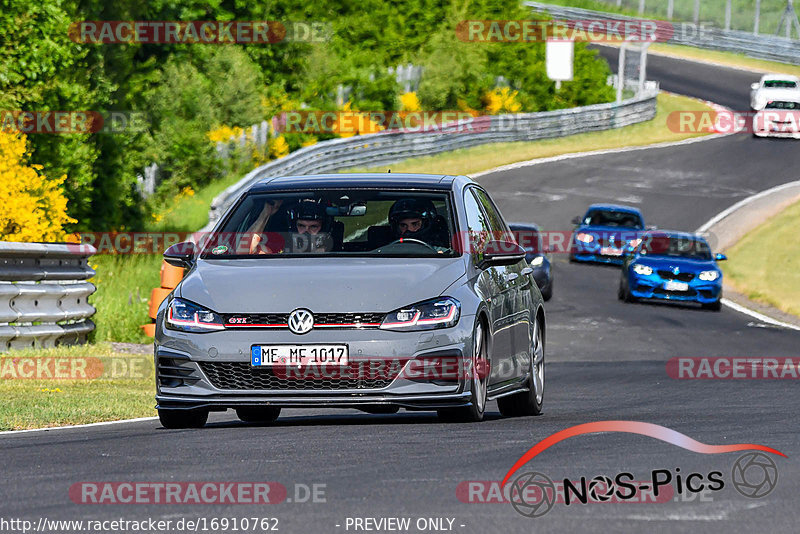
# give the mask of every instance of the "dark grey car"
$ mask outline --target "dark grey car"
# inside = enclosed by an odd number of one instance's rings
[[[166,261],[189,268],[187,274],[158,310],[155,346],[158,413],[167,428],[203,426],[210,410],[235,409],[242,421],[274,422],[283,407],[351,407],[370,412],[391,413],[401,407],[411,410],[435,410],[445,419],[481,421],[488,400],[497,399],[502,415],[537,415],[543,410],[545,318],[542,298],[524,254],[488,193],[466,176],[381,174],[330,175],[269,178],[251,187],[224,215],[209,236],[198,244],[176,244],[165,253]]]

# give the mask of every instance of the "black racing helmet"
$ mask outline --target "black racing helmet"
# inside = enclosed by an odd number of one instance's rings
[[[333,220],[327,213],[326,206],[318,202],[311,200],[303,200],[288,209],[287,215],[290,231],[297,232],[297,220],[309,220],[320,221],[322,224],[321,232],[330,232]]]
[[[429,235],[434,226],[437,217],[437,213],[432,201],[424,199],[407,198],[396,201],[389,210],[389,220],[391,228],[395,235],[400,236],[399,225],[400,221],[411,218],[419,218],[422,222],[421,228],[415,232],[407,232],[403,237],[419,239],[423,238]]]

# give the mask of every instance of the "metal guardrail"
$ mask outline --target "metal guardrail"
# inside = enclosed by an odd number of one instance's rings
[[[609,103],[545,112],[477,117],[469,121],[472,131],[465,131],[466,122],[453,123],[435,132],[421,133],[393,131],[328,140],[303,148],[284,157],[255,169],[212,200],[208,224],[201,231],[210,231],[228,207],[253,184],[267,177],[321,173],[351,168],[379,166],[397,162],[408,158],[424,156],[489,143],[523,141],[558,137],[580,133],[612,129],[652,119],[656,112],[656,98],[659,90],[657,82],[647,82],[644,91],[633,98],[617,103]]]
[[[673,22],[675,31],[670,33],[665,42],[702,48],[740,53],[754,58],[794,64],[800,64],[800,41],[785,38],[735,30],[728,30],[705,26],[701,28],[688,23]],[[554,19],[567,20],[640,20],[642,19],[618,14],[548,4],[526,0],[525,5],[537,12],[548,12]]]
[[[88,334],[96,325],[89,319],[95,312],[95,308],[88,303],[88,298],[95,290],[95,286],[87,280],[96,274],[88,265],[88,258],[97,251],[92,246],[82,245],[0,242],[0,353],[12,349],[37,347],[42,348],[85,342]]]

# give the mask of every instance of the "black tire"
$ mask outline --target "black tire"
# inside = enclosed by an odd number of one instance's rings
[[[264,424],[271,423],[278,419],[281,411],[281,407],[264,406],[266,407],[246,407],[236,408],[237,417],[242,421],[250,423],[257,423]]]
[[[508,396],[499,398],[497,402],[501,414],[507,417],[534,416],[542,414],[545,374],[544,342],[540,324],[537,320],[532,358],[527,380],[529,390]],[[540,384],[540,394],[537,390],[537,384]]]
[[[486,400],[488,395],[489,363],[488,346],[486,340],[486,329],[479,321],[475,327],[473,338],[473,347],[471,364],[468,373],[470,384],[470,405],[451,408],[445,408],[437,410],[438,415],[443,421],[464,423],[471,422],[479,422],[483,420],[486,406]]]
[[[620,282],[620,287],[618,291],[618,297],[625,302],[629,303],[633,303],[637,301],[637,298],[632,295],[627,279],[623,275]]]
[[[702,308],[707,310],[719,312],[720,310],[721,312],[722,304],[720,299],[717,300],[711,303],[704,303],[702,304]]]
[[[548,301],[552,298],[553,292],[553,279],[551,278],[548,284],[543,288],[541,290],[542,297],[544,301]]]
[[[159,409],[158,412],[160,422],[164,428],[171,429],[201,428],[206,424],[209,414],[209,410],[187,410]]]

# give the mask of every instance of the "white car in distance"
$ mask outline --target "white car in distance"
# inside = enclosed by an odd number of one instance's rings
[[[795,100],[800,98],[800,78],[791,75],[781,74],[765,74],[759,82],[751,84],[750,103],[751,108],[756,111],[762,110],[769,101]]]

